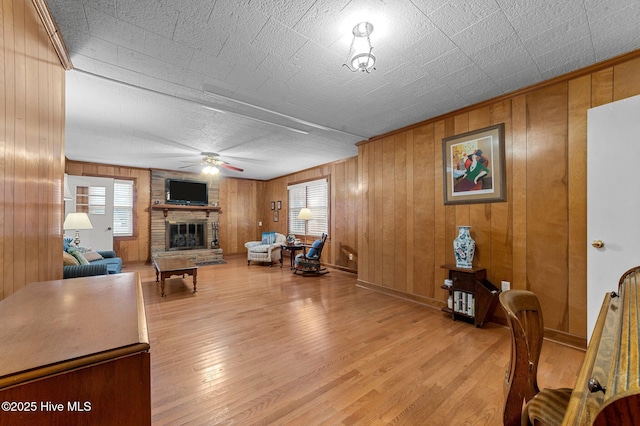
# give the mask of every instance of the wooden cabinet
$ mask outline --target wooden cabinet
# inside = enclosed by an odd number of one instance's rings
[[[0,416],[0,425],[46,424],[72,425],[151,425],[150,366],[150,349],[140,280],[137,273],[116,274],[28,284],[25,288],[0,301],[0,372],[0,402],[4,403]]]
[[[486,279],[486,268],[459,268],[451,264],[446,264],[441,266],[449,271],[448,277],[453,282],[451,286],[443,285],[441,288],[445,289],[448,293],[448,297],[452,299],[452,308],[447,307],[443,308],[443,312],[450,314],[453,320],[462,319],[473,322],[476,327],[482,327],[491,314],[497,301],[497,297],[500,292],[499,289]]]

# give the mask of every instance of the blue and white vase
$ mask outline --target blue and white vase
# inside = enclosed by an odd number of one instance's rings
[[[457,237],[453,242],[455,259],[456,259],[456,267],[461,268],[472,268],[472,263],[475,251],[475,242],[470,235],[470,226],[458,226],[459,233]]]

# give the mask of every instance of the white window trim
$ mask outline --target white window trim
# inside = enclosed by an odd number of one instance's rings
[[[126,237],[133,236],[134,228],[134,217],[133,213],[134,203],[134,194],[135,186],[133,180],[123,179],[115,179],[114,182],[113,221],[113,233],[114,237]],[[119,188],[125,187],[129,187],[128,194],[119,194]],[[126,200],[120,200],[124,196],[129,198]]]

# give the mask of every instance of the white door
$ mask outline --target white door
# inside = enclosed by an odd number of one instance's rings
[[[75,176],[69,175],[68,180],[73,199],[65,202],[65,217],[70,212],[82,211],[87,212],[93,228],[89,230],[79,230],[81,245],[85,247],[90,247],[96,250],[113,250],[113,203],[114,179],[83,176]],[[65,230],[65,236],[74,238],[75,230]]]
[[[605,293],[616,290],[620,276],[629,269],[640,264],[640,228],[637,223],[640,212],[639,180],[640,144],[640,95],[590,109],[588,115],[587,204],[588,223],[587,236],[588,241],[587,256],[587,338],[590,339]],[[604,245],[600,248],[594,247],[593,241],[602,241]]]

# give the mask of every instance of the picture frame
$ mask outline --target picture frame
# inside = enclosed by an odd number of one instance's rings
[[[271,210],[275,210],[275,201],[272,201],[271,204]]]
[[[281,201],[277,201],[277,210],[281,210],[282,206],[282,202]]]
[[[442,154],[443,168],[443,181],[444,205],[501,202],[506,201],[506,179],[505,146],[504,138],[505,130],[504,122],[492,126],[443,139],[443,150]]]
[[[273,215],[273,220],[274,222],[278,222],[279,220],[279,212],[278,210],[274,210]]]

